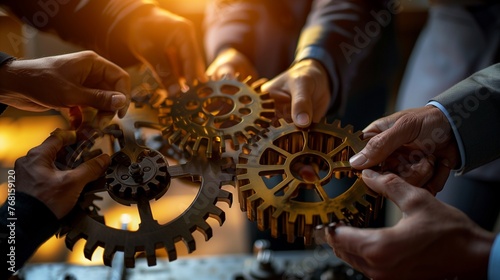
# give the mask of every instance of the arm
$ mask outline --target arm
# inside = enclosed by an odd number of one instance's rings
[[[155,74],[155,78],[171,93],[177,92],[184,82],[191,83],[196,79],[206,80],[204,72],[205,67],[197,41],[192,23],[183,18],[157,7],[154,0],[78,0],[56,1],[29,1],[7,0],[3,3],[8,6],[14,14],[23,21],[43,31],[51,31],[56,33],[65,40],[73,42],[95,51],[104,57],[122,66],[128,66],[141,62],[147,64]]]
[[[293,63],[285,72],[262,86],[263,90],[269,91],[278,104],[292,104],[288,110],[279,110],[288,112],[295,124],[300,127],[307,127],[312,122],[318,122],[330,108],[337,111],[341,111],[346,101],[349,85],[359,62],[371,48],[382,30],[383,26],[375,21],[370,14],[382,8],[378,1],[353,1],[317,0],[312,2],[312,7],[306,23],[301,32]],[[378,31],[373,37],[368,37],[361,31],[368,27],[368,22],[374,23]],[[363,46],[359,46],[359,36],[364,36]],[[391,19],[391,14],[385,10],[381,11],[388,15],[387,20]]]
[[[389,116],[375,121],[363,130],[365,137],[372,137],[363,150],[350,159],[351,166],[357,169],[369,168],[384,162],[384,167],[396,173],[402,164],[406,163],[417,173],[421,172],[413,164],[411,158],[432,156],[435,161],[434,174],[432,180],[424,185],[433,193],[438,192],[443,186],[450,171],[458,168],[462,173],[500,157],[500,148],[497,143],[496,136],[500,128],[500,74],[500,64],[496,64],[476,73],[433,99],[428,106],[401,111]]]
[[[14,190],[14,204],[9,203],[9,199],[0,209],[0,214],[2,226],[1,242],[2,252],[9,253],[12,249],[16,255],[16,261],[7,272],[12,273],[21,268],[24,263],[42,243],[55,233],[59,225],[58,221],[70,212],[76,203],[83,188],[86,184],[99,178],[105,171],[110,161],[109,155],[103,154],[89,160],[72,170],[57,170],[56,154],[64,147],[75,142],[77,136],[74,132],[55,130],[41,145],[30,150],[27,155],[17,160],[14,168],[15,174]],[[7,226],[13,222],[15,223],[15,244],[9,241],[10,230]],[[9,206],[15,209],[12,216],[9,212]],[[8,221],[7,217],[16,217],[16,221]],[[7,229],[6,233],[2,231]]]
[[[468,78],[457,84],[433,99],[431,103],[436,102],[442,106],[437,106],[444,112],[453,128],[453,131],[458,142],[461,153],[462,165],[459,172],[464,173],[496,159],[500,156],[500,147],[498,143],[497,135],[500,130],[500,64],[496,64],[474,74]]]

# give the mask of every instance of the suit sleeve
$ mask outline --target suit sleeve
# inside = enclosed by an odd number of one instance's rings
[[[140,14],[145,10],[154,7],[152,0],[55,0],[38,1],[17,0],[4,0],[0,2],[23,22],[40,30],[55,33],[63,39],[92,50],[122,66],[130,65],[137,62],[131,52],[125,46],[124,26],[130,18]]]
[[[500,147],[497,136],[500,136],[500,64],[496,64],[476,73],[447,90],[432,100],[441,104],[446,110],[450,121],[454,127],[455,135],[457,142],[461,142],[463,146],[463,153],[462,157],[464,160],[460,173],[465,173],[500,157]]]
[[[346,101],[350,83],[355,74],[359,63],[369,52],[383,31],[384,27],[388,25],[394,14],[398,12],[397,7],[390,5],[385,7],[381,1],[343,0],[315,0],[305,26],[302,30],[296,52],[296,62],[310,57],[321,62],[329,74],[330,78],[330,84],[333,97],[331,106],[334,111],[342,111]]]

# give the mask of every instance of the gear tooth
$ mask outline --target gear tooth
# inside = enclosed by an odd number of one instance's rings
[[[347,125],[344,129],[349,133],[352,133],[354,129],[355,128],[351,125]]]
[[[170,239],[165,239],[163,242],[163,243],[169,259],[169,261],[173,261],[177,259],[177,253],[176,251],[174,242]]]
[[[209,214],[210,212],[210,217],[216,219],[219,223],[219,224],[221,227],[225,220],[225,212],[221,209],[214,205],[208,209]]]
[[[205,241],[209,240],[213,235],[213,233],[212,229],[208,223],[206,221],[202,220],[197,225],[197,230],[204,234],[204,238],[205,236]]]
[[[134,268],[135,266],[135,248],[131,246],[125,246],[124,255],[124,259],[125,267],[130,268]]]
[[[183,150],[186,148],[186,144],[187,144],[190,138],[191,134],[189,133],[188,133],[183,137],[182,138],[182,139],[180,143],[179,142],[179,147],[182,151]],[[198,151],[194,149],[192,149],[195,151]]]
[[[331,127],[332,126],[336,128],[340,128],[341,127],[341,123],[340,120],[337,119],[335,120],[331,123]]]
[[[181,137],[181,130],[176,130],[178,131],[174,131],[168,138],[168,143],[172,145],[173,144],[177,142]]]
[[[359,212],[357,208],[354,205],[350,204],[348,205],[346,206],[348,207],[346,207],[348,211],[350,211],[351,214],[357,214]]]
[[[288,123],[285,119],[281,118],[279,120],[280,126],[283,126],[281,127],[288,125]]]
[[[346,218],[339,209],[335,209],[334,211],[334,215],[336,216],[338,220],[345,220]]]
[[[296,219],[297,221],[297,216],[298,216],[296,212],[291,212],[288,219],[288,223],[295,223]]]
[[[84,256],[89,260],[93,259],[92,258],[92,256],[95,250],[98,246],[98,242],[99,241],[90,239],[92,237],[88,237],[90,238],[86,241],[84,248]]]
[[[156,257],[154,244],[152,242],[154,241],[150,241],[145,247],[145,252],[147,260],[148,266],[155,266],[156,264]]]
[[[320,212],[319,215],[320,215],[320,219],[322,224],[327,224],[331,222],[328,218],[328,217],[327,213],[323,212]]]
[[[192,235],[190,234],[188,234],[184,236],[183,235],[182,239],[184,243],[188,250],[188,253],[191,253],[195,251],[196,249],[196,243]],[[207,238],[206,240],[208,240]]]
[[[74,230],[70,230],[67,234],[65,240],[66,247],[71,250],[72,250],[77,241],[83,238],[81,232]]]
[[[106,244],[104,249],[103,256],[103,261],[104,265],[108,266],[112,266],[112,262],[116,249],[114,246],[108,245]]]
[[[220,189],[217,197],[217,201],[227,202],[225,203],[227,203],[229,207],[231,207],[233,199],[232,193],[222,189]]]

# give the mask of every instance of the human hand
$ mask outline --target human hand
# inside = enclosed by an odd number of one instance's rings
[[[306,59],[296,63],[283,73],[261,86],[262,91],[267,91],[275,101],[277,107],[277,111],[283,114],[285,118],[291,117],[294,123],[297,127],[308,127],[312,122],[318,122],[327,112],[331,99],[329,87],[329,79],[326,71],[318,61],[311,59]]]
[[[37,59],[15,60],[0,68],[0,102],[23,110],[39,112],[54,109],[66,108],[78,106],[90,106],[100,110],[114,112],[118,110],[118,116],[123,117],[127,110],[130,102],[129,91],[130,83],[128,74],[122,69],[91,51],[84,51],[75,53],[41,58]]]
[[[375,121],[363,130],[365,138],[371,138],[363,149],[349,160],[352,167],[359,170],[372,167],[383,162],[383,170],[390,170],[406,179],[410,177],[425,177],[429,175],[429,171],[434,171],[428,181],[422,179],[419,186],[423,186],[434,195],[441,190],[445,183],[451,170],[461,161],[457,145],[450,125],[447,119],[439,109],[433,106],[427,106],[418,108],[401,111]],[[432,158],[434,170],[429,170],[425,164],[421,164],[423,158]],[[414,178],[409,182],[414,184],[419,180]]]
[[[56,166],[55,162],[58,151],[64,147],[76,141],[76,135],[74,131],[67,131],[57,130],[40,145],[34,148],[29,151],[26,156],[19,158],[15,163],[15,171],[17,178],[16,190],[28,194],[36,198],[46,205],[55,215],[59,219],[63,218],[73,208],[77,201],[82,190],[86,184],[97,179],[104,173],[110,162],[110,158],[107,154],[102,154],[85,162],[73,170],[59,170]]]
[[[155,77],[163,86],[167,91],[169,96],[176,94],[181,88],[186,89],[186,84],[191,84],[196,80],[206,82],[207,78],[204,72],[205,68],[204,60],[200,48],[196,39],[195,30],[192,23],[186,19],[156,7],[130,21],[127,31],[127,40],[129,48],[140,61],[149,66]]]
[[[495,238],[494,234],[479,227],[463,213],[457,209],[439,201],[426,190],[412,186],[396,175],[391,173],[381,174],[368,169],[362,171],[362,177],[364,181],[370,188],[386,197],[395,203],[403,213],[402,219],[393,227],[378,229],[362,229],[345,226],[340,226],[326,233],[328,244],[332,246],[335,254],[371,279],[486,279],[489,255]]]
[[[244,54],[233,48],[228,48],[221,51],[207,69],[206,74],[214,80],[219,80],[225,77],[230,78],[234,78],[238,75],[244,78],[250,76],[254,79],[259,78],[256,70],[252,64]]]

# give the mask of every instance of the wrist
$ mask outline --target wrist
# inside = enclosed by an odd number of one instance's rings
[[[13,58],[3,62],[0,66],[0,92],[8,92],[15,91],[16,80],[15,75],[16,70],[17,66],[19,63],[19,61],[17,61]]]

